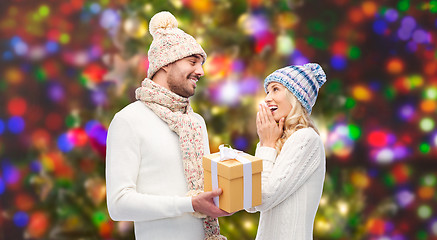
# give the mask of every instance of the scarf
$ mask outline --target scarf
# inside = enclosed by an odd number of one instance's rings
[[[155,113],[159,117],[168,124],[169,128],[176,133],[179,137],[185,176],[188,188],[187,196],[195,196],[204,190],[202,162],[202,158],[204,154],[204,150],[201,126],[196,117],[189,103],[189,99],[178,95],[147,78],[142,81],[141,87],[137,88],[135,92],[136,99],[141,101]],[[207,215],[203,222],[205,234],[205,240],[211,240],[218,239],[223,240],[227,238],[221,235],[217,218],[212,218]]]

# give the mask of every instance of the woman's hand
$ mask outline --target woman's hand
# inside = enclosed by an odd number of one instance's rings
[[[270,147],[274,148],[277,140],[283,135],[284,118],[280,118],[279,124],[275,121],[271,112],[265,104],[260,104],[259,109],[256,120],[257,131],[260,141],[260,146]]]

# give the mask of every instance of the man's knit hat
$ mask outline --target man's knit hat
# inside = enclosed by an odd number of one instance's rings
[[[309,63],[302,66],[289,66],[276,70],[265,79],[264,84],[265,91],[267,92],[267,86],[272,82],[276,82],[280,83],[286,87],[301,103],[310,115],[311,114],[312,108],[315,104],[319,89],[326,81],[326,76],[323,70],[319,64],[313,63]]]
[[[149,65],[147,78],[151,79],[156,72],[162,67],[181,59],[196,54],[202,55],[203,59],[202,65],[205,61],[207,56],[202,48],[193,37],[178,28],[178,23],[175,17],[169,12],[163,11],[154,15],[150,21],[149,26],[149,30],[153,38],[152,42],[149,49],[148,54]]]

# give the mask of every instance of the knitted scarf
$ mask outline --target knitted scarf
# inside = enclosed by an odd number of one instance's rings
[[[143,81],[141,87],[137,88],[135,92],[137,100],[141,101],[148,107],[158,116],[167,123],[170,129],[176,133],[179,137],[185,176],[188,187],[188,191],[187,196],[194,196],[202,192],[204,188],[202,162],[202,158],[204,154],[204,149],[202,137],[202,131],[201,126],[196,118],[187,98],[182,97],[146,78]],[[212,218],[208,216],[203,221],[205,233],[205,240],[222,239],[227,239],[220,234],[220,230],[217,218]]]

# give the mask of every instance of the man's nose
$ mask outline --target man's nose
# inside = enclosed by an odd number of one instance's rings
[[[203,66],[201,65],[197,67],[195,71],[195,74],[199,76],[204,76],[204,73]]]

